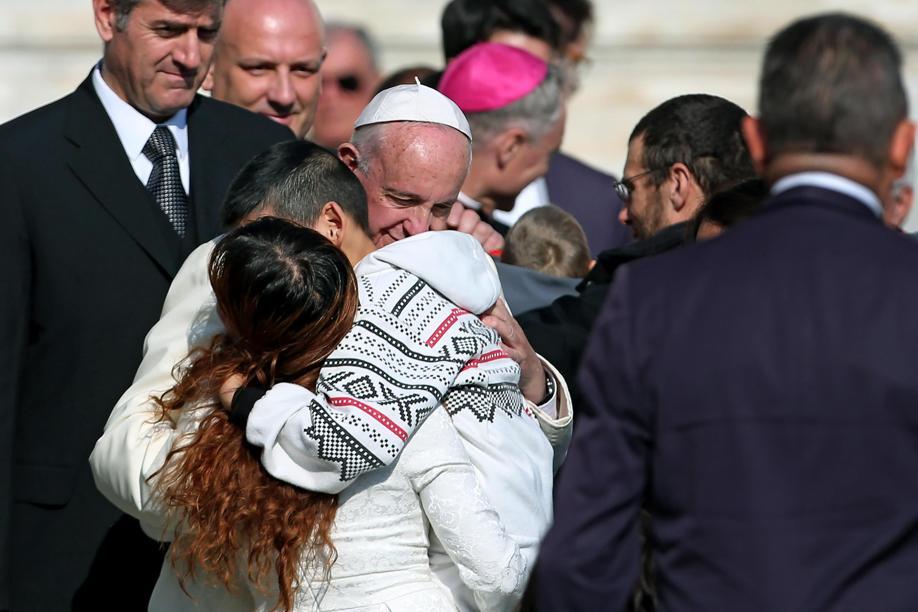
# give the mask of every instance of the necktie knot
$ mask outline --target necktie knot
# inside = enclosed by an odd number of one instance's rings
[[[151,161],[155,161],[171,157],[176,157],[176,143],[169,129],[163,126],[157,126],[145,145],[142,152]]]

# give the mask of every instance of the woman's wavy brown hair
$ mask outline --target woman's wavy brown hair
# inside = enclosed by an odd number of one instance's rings
[[[164,417],[176,421],[180,410],[201,409],[205,412],[195,433],[175,445],[156,479],[170,522],[176,525],[169,556],[182,581],[200,571],[233,591],[238,588],[237,577],[246,576],[260,591],[269,592],[271,575],[275,575],[280,596],[276,607],[290,610],[299,582],[300,565],[321,562],[326,575],[336,555],[329,535],[337,508],[337,496],[300,489],[271,477],[259,461],[260,450],[246,441],[244,428],[231,423],[227,410],[217,401],[220,385],[232,374],[241,373],[247,382],[268,388],[278,382],[293,382],[314,389],[320,365],[351,327],[357,306],[357,290],[353,271],[342,253],[318,233],[278,219],[263,219],[231,232],[216,246],[210,261],[210,279],[227,333],[217,336],[209,347],[195,352],[175,387],[158,400]]]

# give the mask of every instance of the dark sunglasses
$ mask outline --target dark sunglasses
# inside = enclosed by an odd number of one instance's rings
[[[342,76],[326,78],[326,82],[333,81],[336,83],[338,88],[344,92],[351,93],[359,91],[362,87],[361,79],[357,76],[352,74],[347,74]]]

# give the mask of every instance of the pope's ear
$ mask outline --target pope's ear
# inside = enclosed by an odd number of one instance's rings
[[[349,142],[341,144],[338,148],[338,158],[353,172],[357,170],[360,159],[360,153],[355,145]]]

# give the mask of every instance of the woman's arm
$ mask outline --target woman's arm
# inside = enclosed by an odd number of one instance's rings
[[[449,417],[442,411],[436,411],[416,433],[400,466],[407,472],[432,528],[452,561],[457,566],[461,580],[474,594],[476,603],[482,611],[511,610],[521,598],[528,574],[527,564],[517,545],[508,535],[497,513],[485,495],[467,454]]]

